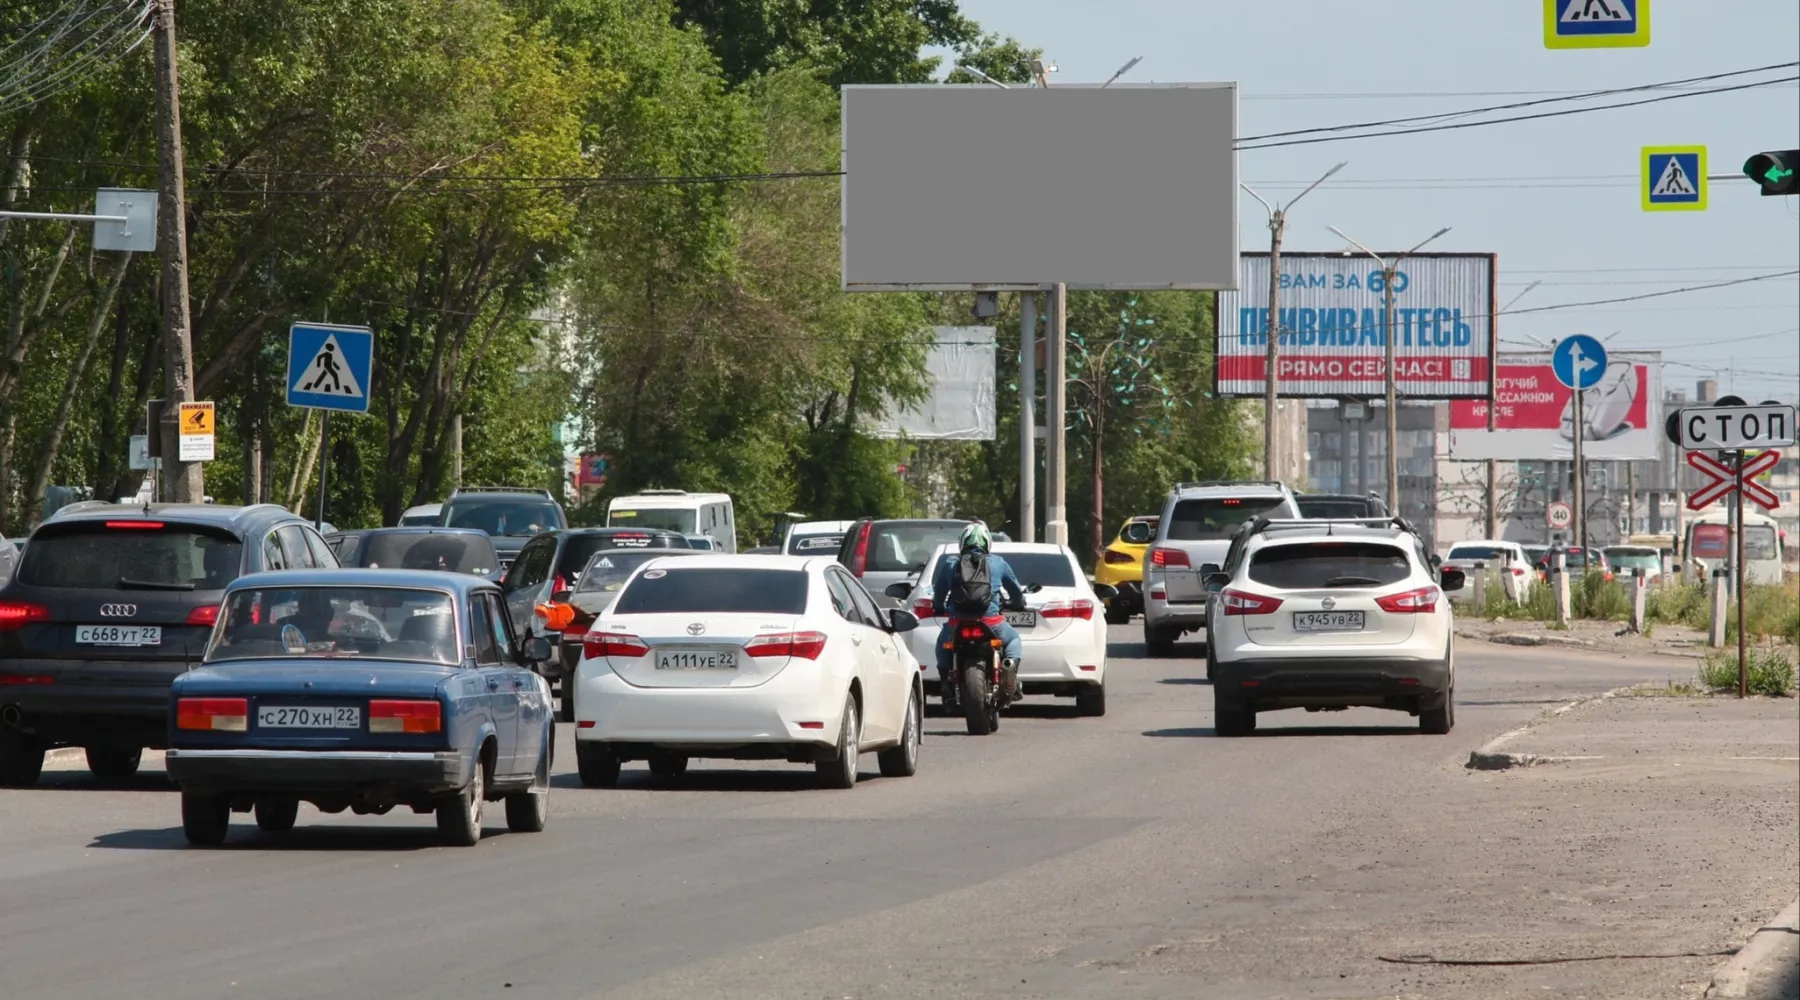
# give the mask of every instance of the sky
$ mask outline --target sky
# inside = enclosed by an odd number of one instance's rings
[[[1381,252],[1406,249],[1446,225],[1452,230],[1427,249],[1497,253],[1499,305],[1541,281],[1514,306],[1519,309],[1656,292],[1800,269],[1800,198],[1763,198],[1748,179],[1714,181],[1705,212],[1644,212],[1638,192],[1642,146],[1706,145],[1709,175],[1740,177],[1743,160],[1757,151],[1800,147],[1800,85],[1789,84],[1558,118],[1402,137],[1324,143],[1241,153],[1240,178],[1267,198],[1284,203],[1341,160],[1348,165],[1290,212],[1284,251],[1340,251],[1328,224]],[[1050,83],[1101,83],[1134,55],[1144,58],[1124,79],[1134,82],[1237,82],[1242,135],[1446,112],[1566,94],[1681,79],[1800,60],[1800,4],[1792,0],[1655,0],[1648,48],[1550,51],[1543,43],[1543,5],[1533,0],[1475,3],[1464,0],[1286,0],[1280,3],[1224,3],[1194,0],[960,0],[961,10],[986,28],[1040,48],[1058,69]],[[1614,349],[1663,351],[1666,388],[1693,391],[1696,379],[1717,377],[1722,391],[1755,400],[1800,397],[1800,275],[1626,303],[1499,317],[1501,350],[1523,350],[1574,333],[1589,333]],[[1264,209],[1242,194],[1241,250],[1267,250],[1269,237]],[[1790,69],[1747,79],[1798,75]]]

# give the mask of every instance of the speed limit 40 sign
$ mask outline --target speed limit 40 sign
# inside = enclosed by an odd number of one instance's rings
[[[1565,529],[1571,526],[1573,519],[1573,507],[1565,502],[1557,501],[1546,505],[1546,522],[1549,527],[1555,529]]]

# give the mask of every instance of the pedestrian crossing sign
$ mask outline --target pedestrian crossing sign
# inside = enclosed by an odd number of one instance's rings
[[[1672,147],[1643,147],[1640,158],[1641,172],[1640,186],[1642,206],[1645,211],[1703,211],[1707,208],[1706,151],[1704,146],[1676,146]]]
[[[1650,0],[1544,0],[1544,33],[1546,48],[1554,49],[1644,47],[1650,44]]]
[[[297,407],[363,413],[369,410],[369,392],[372,364],[373,333],[369,328],[306,323],[296,323],[291,327],[287,379],[287,404]]]

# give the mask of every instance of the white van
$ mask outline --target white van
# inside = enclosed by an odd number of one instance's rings
[[[1727,567],[1734,542],[1730,533],[1728,513],[1708,513],[1688,522],[1682,552],[1682,565],[1691,573],[1698,566],[1698,579],[1707,580],[1714,569]],[[1768,516],[1747,511],[1744,515],[1744,539],[1745,577],[1748,582],[1778,584],[1782,581],[1784,555],[1782,538],[1775,520]]]
[[[689,535],[705,535],[714,539],[719,550],[730,553],[737,552],[733,503],[729,495],[718,493],[693,493],[671,489],[653,489],[611,500],[608,507],[607,527],[659,528]]]

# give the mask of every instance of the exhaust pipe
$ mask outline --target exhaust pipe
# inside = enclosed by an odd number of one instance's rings
[[[0,727],[15,730],[21,728],[22,716],[20,708],[15,704],[8,704],[0,708]]]

